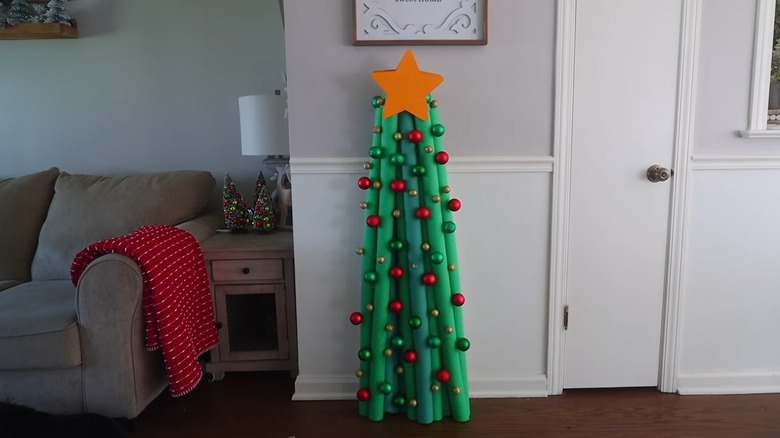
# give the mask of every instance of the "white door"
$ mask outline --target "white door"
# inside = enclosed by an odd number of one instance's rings
[[[673,158],[682,0],[576,0],[574,107],[572,135],[569,262],[566,278],[566,302],[569,306],[568,328],[565,335],[563,388],[643,386],[658,386],[659,375],[671,182],[649,182],[646,171],[654,163],[669,168]]]

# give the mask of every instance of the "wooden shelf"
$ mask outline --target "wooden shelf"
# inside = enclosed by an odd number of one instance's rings
[[[74,21],[74,26],[70,26],[59,23],[24,23],[13,26],[7,26],[4,28],[0,29],[0,40],[37,39],[78,38],[78,29]]]

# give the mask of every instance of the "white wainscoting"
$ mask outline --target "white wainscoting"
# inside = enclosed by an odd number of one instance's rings
[[[678,392],[682,394],[711,394],[780,392],[780,239],[780,160],[776,157],[720,157],[709,156],[693,158],[688,210],[684,288],[682,306]]]
[[[464,310],[464,325],[472,346],[468,353],[470,391],[471,397],[526,397],[546,395],[546,369],[548,298],[550,209],[553,161],[552,157],[453,157],[448,166],[449,182],[453,189],[452,195],[463,202],[463,207],[455,216],[463,293],[468,298]],[[362,244],[365,214],[358,206],[366,194],[357,187],[357,179],[366,172],[361,168],[365,158],[328,159],[315,158],[293,159],[291,163],[293,186],[294,217],[299,225],[295,227],[295,255],[300,374],[296,381],[295,400],[354,399],[358,381],[353,375],[358,366],[359,330],[348,322],[349,313],[358,309],[360,300],[360,261],[354,250]]]

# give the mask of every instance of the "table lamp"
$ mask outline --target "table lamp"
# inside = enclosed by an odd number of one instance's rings
[[[287,215],[291,207],[291,189],[289,181],[289,141],[286,98],[278,89],[275,94],[243,96],[239,98],[239,107],[242,155],[249,156],[266,156],[263,162],[268,169],[272,171],[274,175],[269,180],[277,182],[273,197],[278,200],[281,216],[278,226],[283,228],[291,223],[291,215]],[[279,174],[280,169],[283,173]]]

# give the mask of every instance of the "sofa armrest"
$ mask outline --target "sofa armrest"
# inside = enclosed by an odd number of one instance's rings
[[[93,261],[84,271],[77,285],[76,302],[82,350],[83,386],[86,412],[95,412],[112,417],[134,418],[168,385],[167,378],[161,352],[146,352],[144,334],[145,329],[142,304],[143,290],[143,280],[140,268],[131,258],[117,254],[107,254]]]
[[[224,225],[224,215],[220,212],[216,211],[203,214],[191,220],[175,225],[189,232],[195,237],[198,242],[202,242],[215,234],[217,229]]]

